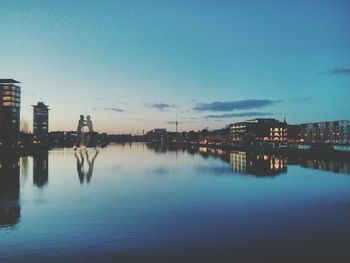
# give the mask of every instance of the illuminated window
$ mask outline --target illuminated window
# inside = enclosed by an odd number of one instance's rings
[[[14,103],[10,102],[3,102],[3,106],[15,106]]]
[[[12,97],[8,96],[4,96],[3,99],[3,101],[11,101],[12,99]]]

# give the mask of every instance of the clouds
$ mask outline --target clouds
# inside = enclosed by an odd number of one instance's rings
[[[320,72],[316,75],[349,75],[350,77],[350,68],[335,68],[327,71],[321,72]]]
[[[178,121],[178,124],[193,123],[195,123],[195,121],[191,120],[187,120],[189,121]],[[176,121],[166,121],[165,124],[176,124]]]
[[[100,110],[107,111],[120,112],[124,112],[124,110],[119,108],[113,107],[109,107],[105,108],[93,108],[93,110]]]
[[[258,108],[261,108],[276,104],[277,103],[283,101],[281,100],[277,100],[275,101],[267,99],[249,99],[247,100],[232,101],[226,102],[217,101],[210,103],[197,103],[193,108],[194,110],[202,112],[203,111],[210,111],[214,112],[223,111],[247,110]]]
[[[265,112],[244,112],[242,113],[231,113],[216,115],[209,115],[205,116],[205,118],[210,119],[221,119],[226,118],[243,117],[254,117],[269,116],[273,115],[273,113]]]
[[[120,112],[124,112],[124,110],[122,109],[117,108],[113,107],[109,108],[103,108],[103,110],[108,111]]]
[[[173,104],[161,103],[155,103],[150,105],[148,104],[146,105],[152,108],[154,108],[161,111],[166,111],[170,109],[177,108],[178,108],[178,105]]]

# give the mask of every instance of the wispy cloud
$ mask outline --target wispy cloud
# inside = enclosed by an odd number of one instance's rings
[[[120,112],[124,112],[124,110],[119,108],[113,107],[101,108],[97,108],[95,107],[91,109],[95,110],[99,110],[108,111]]]
[[[187,120],[189,121],[178,121],[178,124],[191,123],[195,123],[195,121],[191,120],[193,121]],[[176,124],[176,121],[166,121],[165,124]]]
[[[178,105],[173,104],[161,103],[156,103],[149,105],[150,104],[145,104],[148,106],[152,108],[158,109],[159,110],[164,111],[168,110],[172,108],[178,108]]]
[[[237,117],[252,117],[265,116],[269,116],[273,115],[273,113],[265,112],[245,112],[243,113],[231,113],[216,115],[209,115],[205,116],[205,118],[212,119],[232,118]]]
[[[276,101],[265,99],[251,99],[249,100],[245,100],[233,101],[225,102],[217,101],[210,103],[197,103],[193,109],[197,111],[226,111],[243,110],[247,110],[257,108],[261,108],[269,106],[279,102],[282,102],[282,100],[276,100]]]
[[[339,74],[346,75],[350,75],[350,68],[336,68],[322,72],[320,72],[316,75],[324,75],[328,74],[333,75],[341,75]]]
[[[113,107],[109,108],[103,108],[103,110],[108,111],[120,112],[124,112],[124,110],[122,109],[117,108]]]

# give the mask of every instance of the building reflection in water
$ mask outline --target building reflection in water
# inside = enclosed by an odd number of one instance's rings
[[[78,150],[80,151],[75,150],[74,153],[77,163],[77,171],[80,183],[84,183],[86,177],[86,183],[90,183],[93,174],[94,164],[96,159],[99,152],[97,149],[91,159],[87,150]],[[86,157],[86,162],[88,166],[88,169],[86,173],[85,171],[85,155]]]
[[[342,162],[331,160],[333,161],[327,160],[317,160],[303,159],[299,159],[297,160],[293,160],[293,165],[294,163],[296,164],[301,166],[301,167],[314,169],[336,173],[345,174],[350,174],[350,163],[348,162]]]
[[[265,176],[269,175],[272,176],[281,174],[287,172],[287,159],[285,156],[275,155],[270,155],[262,153],[258,153],[238,151],[233,151],[235,152],[230,152],[230,163],[234,171],[239,173],[250,174],[258,176]]]
[[[36,153],[33,157],[33,180],[34,184],[40,188],[41,188],[47,184],[48,180],[48,151],[43,151],[45,152]]]
[[[291,155],[285,156],[287,155],[269,154],[256,152],[234,151],[230,151],[218,148],[195,146],[181,146],[161,144],[155,144],[146,144],[147,148],[156,152],[157,153],[163,153],[169,151],[181,150],[182,152],[186,152],[192,155],[198,154],[205,159],[209,158],[210,156],[221,159],[221,160],[230,164],[235,172],[260,176],[272,176],[282,174],[287,172],[287,165],[298,165],[302,167],[337,173],[350,174],[350,162],[338,159],[313,159],[312,156],[307,158]]]
[[[19,160],[18,156],[12,158],[8,158],[0,160],[0,228],[9,227],[16,225],[19,221],[21,215],[20,210],[21,210],[19,200],[20,193],[19,174],[20,169]]]

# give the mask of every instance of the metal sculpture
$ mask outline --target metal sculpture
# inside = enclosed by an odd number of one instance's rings
[[[92,137],[93,133],[93,126],[90,115],[87,116],[85,121],[84,116],[85,115],[80,115],[80,118],[78,122],[77,133],[76,139],[75,143],[74,148],[86,148],[88,145]]]

